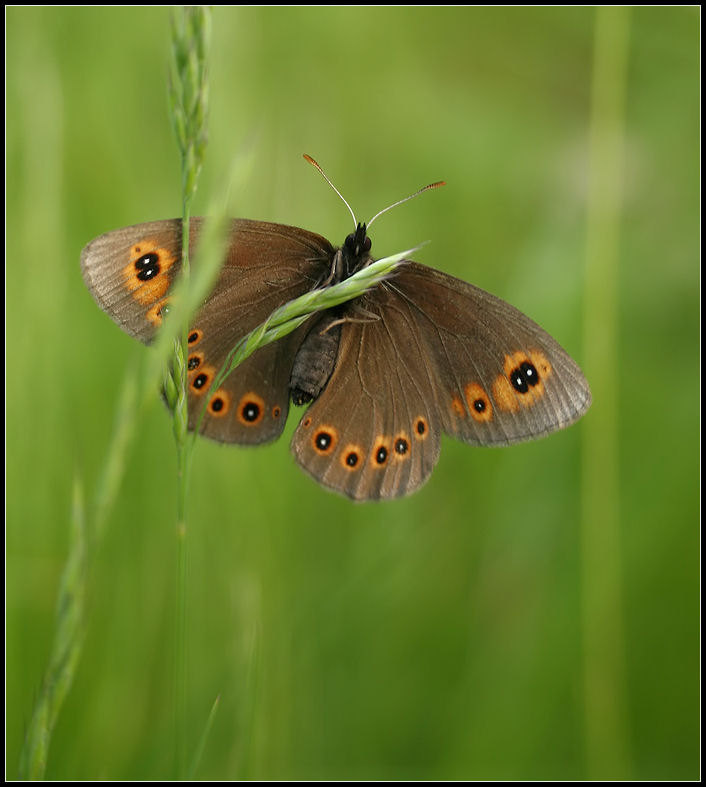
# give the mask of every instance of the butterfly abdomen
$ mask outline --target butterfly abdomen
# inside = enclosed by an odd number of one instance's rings
[[[290,389],[293,402],[298,405],[306,404],[316,399],[325,387],[332,373],[338,353],[341,326],[332,315],[327,315],[315,323],[297,352],[293,365],[290,382]]]

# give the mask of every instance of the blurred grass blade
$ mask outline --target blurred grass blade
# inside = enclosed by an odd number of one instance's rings
[[[97,486],[92,511],[93,522],[89,534],[89,538],[92,549],[96,549],[101,543],[107,521],[123,479],[126,457],[133,439],[139,416],[138,410],[140,403],[140,390],[145,384],[144,379],[139,381],[137,367],[135,362],[128,367],[125,373],[116,411],[110,443]]]
[[[81,655],[85,626],[84,602],[90,567],[90,557],[100,545],[108,518],[123,477],[126,456],[133,438],[138,416],[135,409],[138,401],[138,377],[134,366],[126,373],[116,413],[111,441],[103,466],[92,507],[92,525],[87,525],[83,491],[79,481],[75,481],[70,522],[70,541],[69,552],[59,588],[56,619],[56,631],[49,662],[33,712],[20,760],[20,778],[35,780],[43,778],[52,731],[64,700],[70,688]]]
[[[262,685],[262,666],[261,630],[259,621],[255,621],[252,626],[248,646],[248,662],[247,677],[245,683],[246,690],[243,703],[243,724],[244,730],[240,744],[242,753],[242,760],[239,770],[238,779],[243,781],[252,779],[255,771],[255,739],[254,732],[256,726],[258,703],[261,699]]]
[[[56,628],[50,656],[50,661],[31,718],[20,759],[20,778],[26,780],[42,780],[45,774],[51,737],[58,715],[72,683],[80,655],[85,633],[86,556],[87,550],[84,499],[80,483],[77,479],[74,484],[71,520],[69,555],[60,582],[56,615]]]
[[[623,7],[603,7],[596,10],[589,170],[591,178],[588,200],[584,339],[586,372],[591,383],[595,404],[583,429],[582,544],[584,657],[584,689],[587,768],[588,779],[629,780],[631,772],[628,740],[624,658],[625,634],[622,613],[617,391],[619,358],[618,317],[619,240],[624,170],[624,122],[630,10]]]
[[[206,743],[214,722],[216,714],[220,704],[220,695],[218,695],[213,704],[210,712],[202,735],[198,743],[191,766],[186,777],[190,781],[194,781],[196,772],[202,758]]]

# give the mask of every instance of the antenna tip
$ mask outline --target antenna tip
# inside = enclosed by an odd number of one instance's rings
[[[316,161],[310,156],[304,152],[303,157],[304,159],[311,164],[318,167],[318,165]]]
[[[429,185],[427,188],[430,189],[441,187],[446,185],[446,181],[439,181]]]

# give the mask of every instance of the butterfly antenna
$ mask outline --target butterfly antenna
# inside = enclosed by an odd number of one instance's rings
[[[344,203],[353,217],[354,224],[357,228],[358,223],[354,213],[349,204],[327,176],[320,165],[310,156],[303,153],[303,157],[318,170],[323,177]]]
[[[380,216],[393,208],[410,200],[422,193],[428,190],[434,189],[446,185],[445,181],[440,181],[428,185],[422,188],[405,198],[398,201],[378,212],[366,225],[369,228],[376,219]]]

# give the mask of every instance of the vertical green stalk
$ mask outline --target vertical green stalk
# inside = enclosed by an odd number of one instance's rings
[[[190,274],[189,252],[191,207],[204,157],[207,140],[206,118],[208,103],[207,53],[210,36],[210,10],[204,7],[183,7],[178,18],[172,16],[172,60],[169,78],[169,94],[171,115],[181,159],[182,208],[182,276],[187,287]],[[177,778],[184,778],[186,771],[186,754],[187,618],[186,609],[187,587],[187,507],[192,441],[188,439],[188,417],[186,375],[186,354],[188,325],[185,323],[175,344],[171,388],[177,394],[173,407],[178,473],[176,538],[177,542],[177,608],[175,680],[175,769]]]
[[[629,9],[622,7],[601,7],[596,10],[596,19],[591,112],[589,173],[591,178],[588,199],[584,341],[586,370],[593,390],[594,407],[590,415],[590,427],[583,432],[582,535],[585,736],[588,780],[625,780],[631,778],[625,687],[623,617],[622,613],[618,444],[618,287],[620,252],[620,221],[624,164],[624,125],[626,80],[629,45]]]
[[[71,686],[81,657],[86,628],[85,599],[87,595],[94,556],[102,541],[108,517],[122,480],[126,456],[133,436],[136,419],[138,386],[136,373],[133,368],[126,375],[118,406],[112,436],[94,496],[87,517],[81,481],[78,476],[74,484],[73,499],[71,512],[69,550],[59,587],[55,621],[55,631],[49,659],[27,730],[19,764],[19,778],[25,780],[44,780],[50,743],[55,725]]]
[[[64,701],[71,687],[81,653],[85,632],[85,609],[87,554],[86,526],[83,493],[80,483],[77,479],[74,485],[69,554],[61,579],[57,603],[55,634],[49,661],[28,727],[19,765],[19,778],[25,780],[44,780],[51,736]]]

